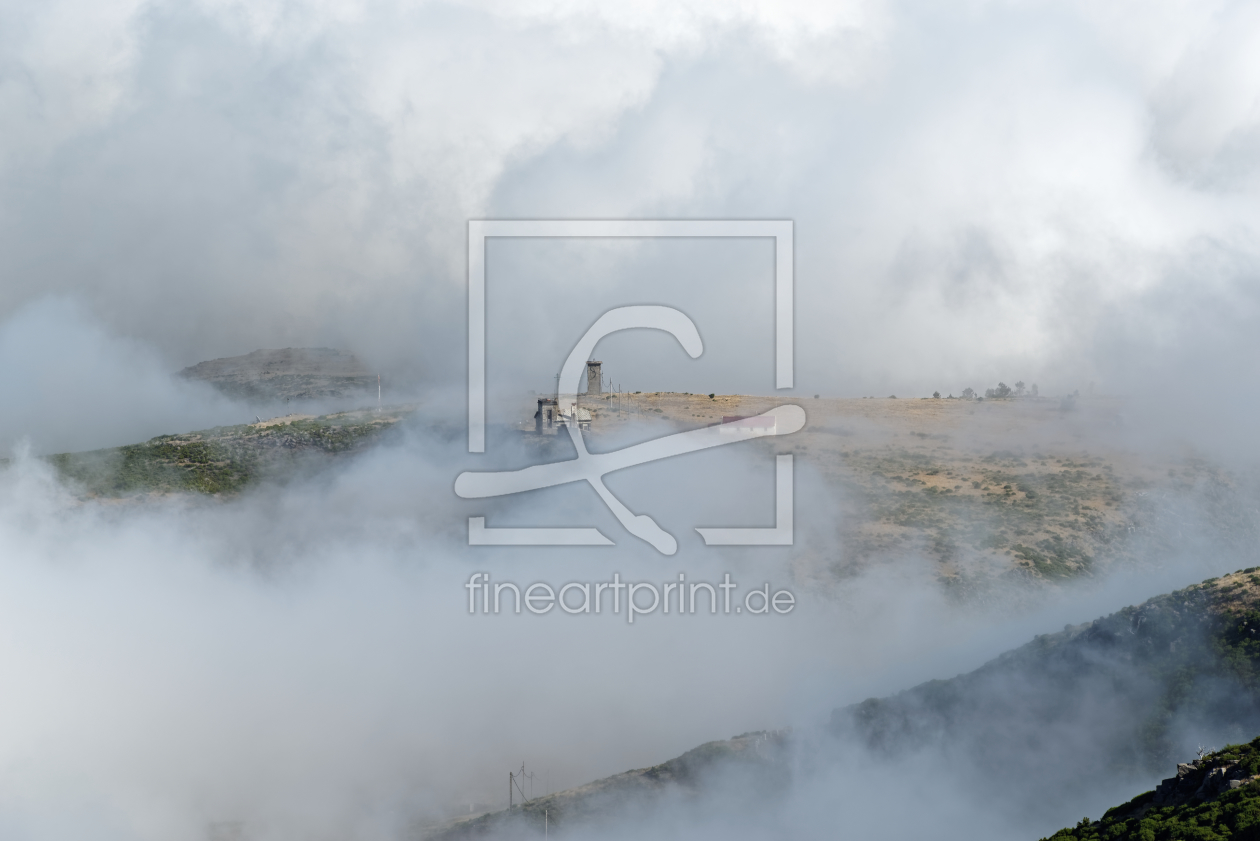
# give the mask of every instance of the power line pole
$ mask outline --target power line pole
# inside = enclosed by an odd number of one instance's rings
[[[522,781],[528,776],[531,784],[531,795],[532,789],[533,773],[526,775],[524,762],[523,761],[519,772],[509,772],[509,813],[512,811],[514,803],[514,788],[521,794],[523,803],[528,802],[529,798],[525,794]]]

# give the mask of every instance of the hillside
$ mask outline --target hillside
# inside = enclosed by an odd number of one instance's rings
[[[329,348],[285,348],[257,350],[245,355],[200,362],[179,372],[182,378],[208,383],[231,398],[257,403],[361,398],[369,394],[376,395],[377,375],[369,370],[351,353]]]
[[[1161,770],[1193,748],[1190,733],[1216,738],[1260,733],[1260,569],[1252,568],[1158,597],[1099,619],[1039,637],[970,673],[947,680],[935,680],[885,699],[872,699],[832,712],[831,732],[885,755],[907,754],[930,744],[946,743],[980,767],[1000,768],[1002,774],[1032,773],[1068,788],[1085,789],[1103,779],[1145,778]],[[1071,766],[1044,768],[1046,754],[1074,756]]]
[[[1176,775],[1163,781],[1158,787],[1110,810],[1098,821],[1083,820],[1074,827],[1062,829],[1043,841],[1177,841],[1230,839],[1253,841],[1260,838],[1260,740],[1259,736],[1248,744],[1232,745],[1177,766]]]
[[[370,445],[414,410],[410,407],[392,407],[382,412],[363,410],[320,416],[294,415],[253,423],[157,437],[143,443],[93,451],[53,455],[47,458],[61,477],[81,497],[121,498],[153,493],[234,493],[259,480],[282,480],[300,470],[315,469]]]
[[[597,415],[590,434],[616,440],[630,424],[653,422],[681,430],[718,422],[725,416],[756,414],[786,401],[803,407],[809,420],[801,433],[747,445],[796,455],[802,469],[816,472],[834,491],[839,508],[828,513],[835,522],[838,551],[817,548],[797,563],[802,575],[821,582],[854,575],[871,566],[914,554],[934,561],[939,579],[962,595],[982,598],[995,581],[1051,582],[1095,575],[1113,566],[1150,563],[1204,540],[1235,556],[1239,566],[1259,563],[1260,527],[1254,477],[1241,476],[1180,445],[1135,446],[1125,400],[1101,397],[1064,402],[1056,399],[822,399],[664,393],[584,397]]]
[[[1081,800],[1103,784],[1135,786],[1189,751],[1180,741],[1207,733],[1260,732],[1260,569],[1249,569],[1180,590],[1060,632],[1041,636],[965,675],[930,682],[886,698],[874,698],[834,711],[829,726],[808,732],[762,732],[701,746],[661,765],[627,772],[523,804],[511,814],[503,811],[453,821],[421,833],[429,841],[508,836],[542,827],[543,812],[552,831],[595,828],[614,820],[622,828],[647,815],[653,805],[694,802],[703,795],[724,797],[724,803],[769,802],[812,769],[879,763],[918,762],[927,755],[948,756],[954,783],[976,791],[1001,791],[1002,806],[1020,811],[1036,808],[1051,790],[1066,800]],[[1260,773],[1260,754],[1246,753],[1245,767]],[[1224,802],[1253,798],[1251,788]]]
[[[800,481],[821,481],[823,492],[797,495],[798,516],[814,524],[793,549],[792,569],[799,583],[827,590],[870,568],[914,557],[931,560],[937,580],[961,600],[1011,600],[1013,584],[1027,598],[1027,583],[1044,585],[1103,574],[1118,566],[1157,566],[1183,553],[1212,554],[1237,567],[1260,563],[1260,482],[1185,451],[1131,448],[1123,431],[1123,402],[1101,398],[1076,402],[1070,412],[1054,400],[791,399],[807,411],[807,426],[789,438],[769,438],[740,445],[746,449],[796,454]],[[261,473],[315,450],[329,454],[384,423],[384,415],[361,422],[343,414],[299,417],[283,437],[250,425],[161,437],[129,447],[53,457],[64,477],[83,483],[91,495],[186,491],[213,493],[236,489]],[[626,440],[720,422],[723,417],[756,414],[782,401],[767,396],[657,394],[605,395],[588,400],[596,419],[587,433],[593,449],[621,446]],[[235,383],[230,359],[193,367]],[[568,449],[551,447],[542,435],[538,461],[568,458]],[[292,376],[321,378],[332,394],[328,371],[354,370],[343,354],[344,369],[321,363],[323,373]],[[526,442],[535,436],[531,419],[520,434]]]
[[[612,819],[632,822],[643,817],[665,799],[677,797],[693,798],[715,783],[721,774],[721,784],[759,792],[759,797],[771,797],[790,783],[789,756],[789,733],[764,731],[707,743],[663,763],[648,768],[631,770],[568,790],[520,803],[514,808],[451,821],[419,832],[426,841],[443,841],[537,834],[545,830],[569,832],[598,829]]]

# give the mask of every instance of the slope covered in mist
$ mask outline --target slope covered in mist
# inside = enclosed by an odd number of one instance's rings
[[[875,755],[896,758],[939,747],[973,771],[979,784],[1003,784],[1011,797],[1036,799],[1037,791],[1022,789],[1021,780],[1036,781],[1036,788],[1069,798],[1115,780],[1147,781],[1199,744],[1248,739],[1260,730],[1260,571],[1252,568],[1158,597],[1099,619],[1039,637],[968,674],[948,680],[935,680],[887,698],[869,700],[834,711],[829,728],[839,739],[859,744]]]
[[[634,825],[659,827],[663,815],[684,825],[717,808],[727,820],[752,811],[769,821],[763,829],[791,826],[793,801],[814,785],[858,764],[873,776],[912,781],[915,770],[948,768],[949,787],[972,792],[1001,791],[993,810],[1052,811],[1090,803],[1093,792],[1141,789],[1200,741],[1242,741],[1260,730],[1260,569],[1253,568],[1204,582],[1053,634],[1042,635],[969,673],[835,710],[828,727],[799,731],[754,733],[704,745],[663,764],[626,773],[523,804],[512,815],[502,812],[461,820],[431,832],[428,837],[445,839],[489,837],[541,829],[621,832]]]

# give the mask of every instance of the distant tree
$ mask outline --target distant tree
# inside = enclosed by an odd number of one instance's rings
[[[1015,396],[1023,396],[1025,388],[1025,384],[1021,381],[1017,381],[1015,385]]]
[[[933,398],[938,399],[939,399],[941,395],[940,395],[939,391],[935,391],[933,394]]]
[[[972,388],[968,387],[962,393],[962,397],[969,400],[975,398],[975,393]]]
[[[1038,386],[1034,383],[1031,387],[1031,394],[1034,398],[1038,396]]]
[[[999,382],[996,389],[986,389],[985,397],[990,398],[1005,398],[1010,396],[1012,392],[1011,388],[1004,383]]]

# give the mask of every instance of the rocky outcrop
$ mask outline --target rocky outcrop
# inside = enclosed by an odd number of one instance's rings
[[[1178,764],[1176,776],[1163,780],[1156,788],[1150,803],[1155,806],[1179,805],[1196,800],[1209,800],[1227,791],[1240,787],[1256,778],[1247,774],[1236,761],[1204,760],[1200,759],[1188,763]]]
[[[329,348],[287,348],[255,351],[246,355],[205,361],[184,369],[178,375],[184,378],[206,382],[233,398],[256,402],[280,402],[296,400],[324,400],[375,396],[377,379],[352,353]]]
[[[1258,777],[1247,772],[1236,759],[1229,759],[1219,756],[1210,756],[1177,765],[1175,776],[1165,779],[1152,791],[1141,795],[1128,803],[1110,810],[1104,818],[1113,822],[1121,822],[1132,819],[1140,819],[1153,809],[1170,807],[1191,806],[1213,800],[1221,795],[1254,782]]]

